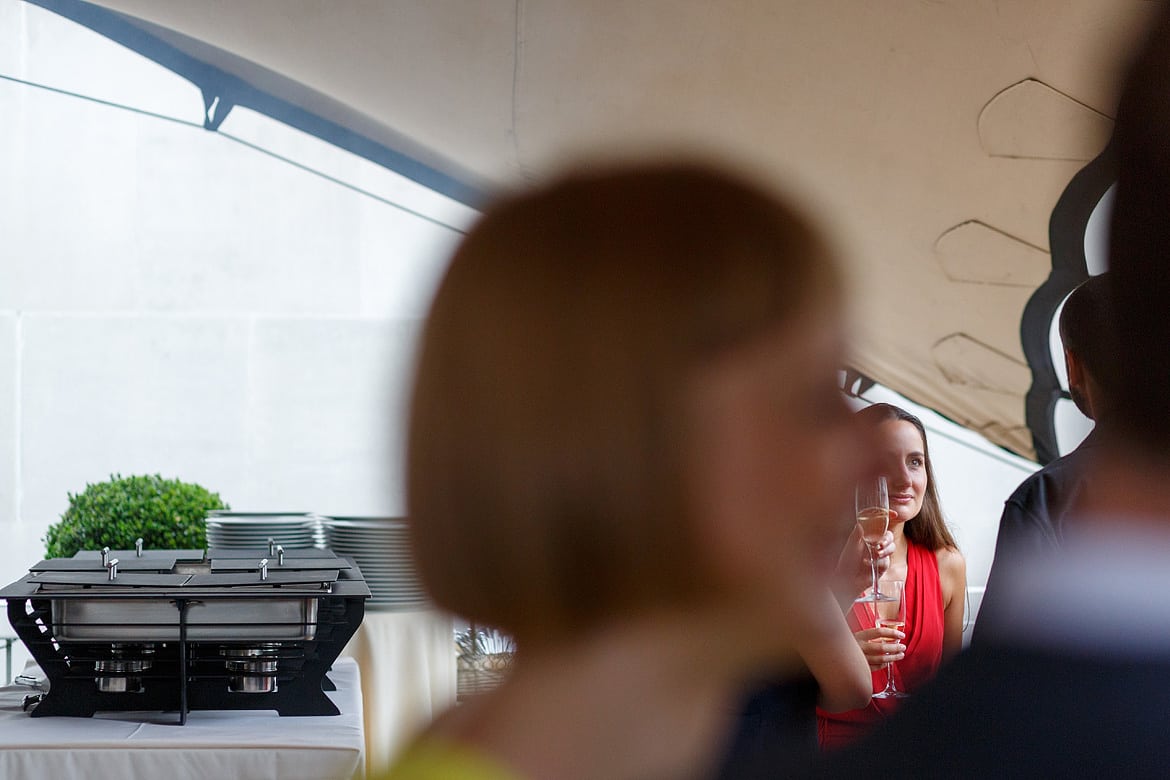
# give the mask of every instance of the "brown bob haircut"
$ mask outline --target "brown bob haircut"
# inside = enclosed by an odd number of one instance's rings
[[[413,547],[420,577],[436,604],[464,617],[511,631],[520,642],[559,640],[605,619],[695,602],[710,588],[694,536],[683,465],[688,421],[684,392],[694,371],[715,357],[760,338],[837,293],[838,278],[820,236],[791,207],[737,179],[696,164],[655,164],[577,173],[493,204],[459,247],[437,293],[423,334],[410,415],[407,462],[407,495]]]
[[[919,514],[905,524],[904,532],[907,539],[933,552],[944,548],[958,550],[957,544],[944,519],[937,490],[925,427],[918,417],[896,406],[885,403],[876,403],[858,411],[856,415],[859,421],[874,428],[887,421],[899,421],[911,423],[918,431],[922,439],[926,466],[927,484],[923,502]]]

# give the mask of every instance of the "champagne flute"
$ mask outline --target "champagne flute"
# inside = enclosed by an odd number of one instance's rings
[[[877,628],[891,628],[905,632],[905,603],[904,590],[905,583],[901,581],[886,582],[889,601],[874,604],[876,615],[875,624]],[[893,672],[893,662],[886,665],[887,673],[887,683],[885,688],[880,692],[873,694],[873,698],[883,699],[892,698],[906,698],[910,695],[898,689],[895,682]],[[880,641],[884,643],[893,643],[898,640],[883,637]]]
[[[876,554],[889,523],[889,506],[887,480],[884,476],[864,481],[857,486],[855,496],[856,519],[862,539],[868,548],[872,580],[872,591],[857,598],[854,602],[873,602],[886,601],[889,597],[880,592],[876,564]]]

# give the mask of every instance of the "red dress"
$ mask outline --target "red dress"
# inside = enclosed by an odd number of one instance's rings
[[[893,665],[894,679],[898,689],[912,694],[935,675],[941,661],[944,635],[943,601],[937,558],[934,552],[908,541],[907,576],[905,589],[907,649],[905,658]],[[846,745],[860,737],[897,708],[899,699],[872,699],[866,708],[839,713],[828,713],[818,708],[818,736],[821,748],[832,749]],[[852,631],[874,627],[866,604],[855,604],[846,616]],[[886,687],[887,673],[885,668],[872,672],[873,692],[879,692]]]

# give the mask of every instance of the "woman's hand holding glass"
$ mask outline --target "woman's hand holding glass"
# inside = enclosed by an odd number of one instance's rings
[[[874,573],[879,578],[889,569],[891,557],[895,549],[893,533],[886,530],[874,546],[872,556],[870,547],[862,538],[860,526],[855,525],[837,563],[837,579],[842,597],[846,592],[850,601],[858,594],[866,593],[872,586],[872,580]]]
[[[854,635],[860,646],[871,671],[877,671],[886,667],[891,663],[902,660],[905,656],[904,632],[889,628],[880,628],[874,627],[855,632]]]
[[[863,574],[870,574],[871,563],[876,571],[876,575],[879,580],[889,568],[891,563],[891,557],[895,550],[895,545],[893,533],[887,529],[877,543],[873,545],[872,550],[868,544],[862,544],[864,557],[863,566]],[[870,585],[867,581],[866,586]]]
[[[874,613],[873,617],[878,630],[905,629],[906,622],[905,581],[892,581],[887,583],[887,592],[890,598],[888,601],[874,603],[872,607]],[[887,658],[887,683],[884,690],[874,694],[874,698],[882,699],[893,698],[905,698],[910,695],[897,688],[894,673],[894,663],[904,655],[904,651],[898,658]]]

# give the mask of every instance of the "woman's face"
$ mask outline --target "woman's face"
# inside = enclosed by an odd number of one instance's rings
[[[843,364],[843,331],[835,316],[819,311],[806,315],[749,346],[722,357],[703,371],[695,387],[695,423],[690,462],[696,494],[699,550],[710,562],[715,577],[732,591],[763,596],[778,609],[809,589],[826,588],[842,543],[842,504],[859,472],[858,452],[862,451],[853,419],[837,386],[837,368]]]
[[[892,522],[906,522],[917,516],[921,509],[928,483],[924,441],[916,426],[908,421],[898,420],[888,420],[879,424],[878,433],[881,462],[881,472],[887,479],[890,508],[893,512]]]

